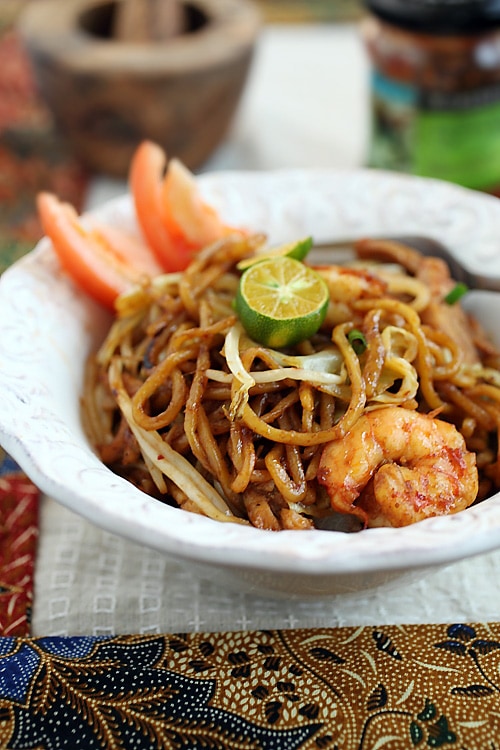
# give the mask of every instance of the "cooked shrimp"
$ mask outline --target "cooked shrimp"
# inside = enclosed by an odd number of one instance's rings
[[[388,407],[374,410],[363,415],[345,437],[328,443],[323,450],[318,473],[318,480],[327,490],[332,508],[338,512],[356,515],[366,526],[405,526],[431,516],[450,514],[463,510],[475,501],[478,490],[478,476],[474,454],[467,451],[464,439],[454,425],[424,414],[398,407]]]
[[[330,301],[325,322],[325,326],[332,326],[352,320],[355,314],[353,310],[353,302],[360,299],[383,297],[387,292],[387,285],[385,281],[364,269],[355,269],[332,265],[330,266],[319,266],[315,267],[325,280],[329,288],[330,296]]]

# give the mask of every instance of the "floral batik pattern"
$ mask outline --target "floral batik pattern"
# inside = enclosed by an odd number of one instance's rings
[[[458,750],[496,747],[500,732],[500,625],[465,625],[459,624],[292,630],[149,636],[17,638],[0,638],[0,747],[5,748],[165,748],[263,750],[349,750],[450,748]]]

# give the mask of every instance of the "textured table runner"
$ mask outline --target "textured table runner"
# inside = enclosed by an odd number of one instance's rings
[[[265,749],[270,750],[315,749],[442,748],[477,750],[496,747],[500,732],[500,625],[461,625],[378,627],[148,636],[0,639],[0,736],[3,748],[111,748]]]
[[[13,461],[0,449],[0,635],[16,636],[29,634],[32,605],[34,563],[38,532],[38,509],[39,493],[37,489],[24,475]]]

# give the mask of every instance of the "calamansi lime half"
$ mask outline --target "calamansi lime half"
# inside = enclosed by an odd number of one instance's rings
[[[320,327],[326,315],[329,299],[328,288],[324,280],[315,270],[292,258],[286,257],[270,258],[248,268],[242,275],[235,302],[235,307],[244,328],[252,339],[270,348],[281,348],[291,346],[311,337]]]
[[[303,238],[277,246],[265,249],[256,253],[253,257],[242,259],[237,265],[238,270],[244,270],[255,264],[264,260],[286,256],[300,261],[304,260],[311,249],[313,245],[313,239],[310,235]]]

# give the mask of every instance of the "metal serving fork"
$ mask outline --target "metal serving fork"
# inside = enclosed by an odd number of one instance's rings
[[[471,289],[477,289],[493,291],[500,291],[500,277],[496,276],[486,275],[467,269],[448,248],[441,242],[429,237],[420,235],[412,236],[396,236],[380,238],[403,243],[419,251],[424,255],[442,258],[448,264],[452,278],[458,282],[463,282]],[[336,261],[343,262],[353,259],[354,255],[353,247],[356,240],[343,240],[315,244],[308,258],[312,262],[320,262],[321,257],[328,251],[333,253]]]

